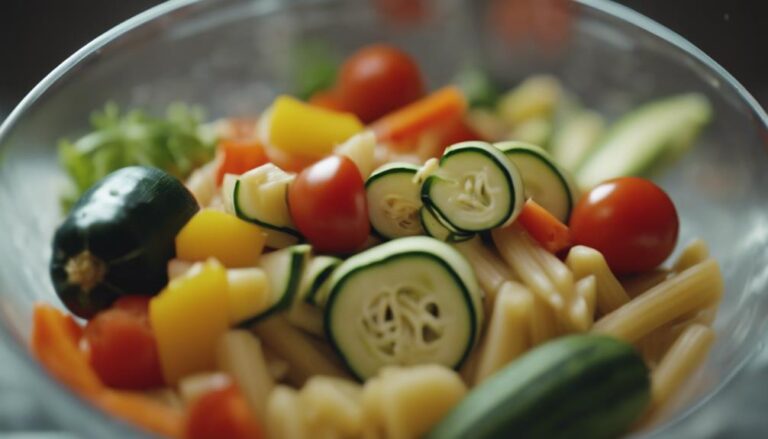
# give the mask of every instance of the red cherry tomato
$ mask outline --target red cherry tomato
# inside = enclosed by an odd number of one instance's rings
[[[356,115],[365,123],[371,122],[390,112],[422,97],[424,93],[424,85],[419,68],[411,57],[397,48],[387,45],[380,44],[365,47],[349,57],[341,67],[338,86],[338,91],[343,107]]]
[[[608,181],[596,186],[583,196],[574,209],[570,221],[570,229],[574,243],[591,247],[601,252],[612,270],[618,274],[628,274],[646,271],[658,266],[670,255],[676,243],[679,226],[678,216],[673,202],[663,190],[648,180],[634,177],[626,177]]]
[[[253,416],[244,397],[235,385],[231,384],[223,388],[216,389],[204,394],[193,401],[188,408],[185,426],[186,433],[184,437],[188,439],[217,439],[221,438],[234,439],[260,439],[264,437],[261,426]]]
[[[104,383],[111,387],[127,389],[143,389],[162,386],[163,381],[155,337],[150,327],[148,316],[149,297],[141,296],[127,296],[120,299],[109,309],[99,313],[89,321],[84,331],[84,336],[88,346],[90,363],[94,370]]]
[[[367,211],[364,182],[354,162],[344,156],[330,156],[302,170],[291,185],[288,192],[288,199],[291,217],[298,229],[319,252],[348,253],[356,250],[364,244],[370,232],[370,226]]]

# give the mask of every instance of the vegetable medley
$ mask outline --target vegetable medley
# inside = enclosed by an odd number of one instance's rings
[[[62,159],[75,184],[77,198],[55,235],[50,270],[56,293],[72,315],[42,302],[35,307],[31,350],[53,375],[97,406],[160,436],[192,438],[383,438],[613,437],[657,422],[666,404],[706,357],[715,335],[711,328],[724,287],[719,269],[701,239],[687,245],[670,265],[663,265],[677,245],[679,221],[674,203],[663,190],[642,176],[683,152],[710,117],[707,99],[693,94],[668,97],[644,105],[609,124],[597,113],[585,108],[554,77],[534,75],[505,93],[478,69],[462,72],[456,84],[430,91],[414,59],[394,46],[375,45],[362,48],[341,64],[337,78],[303,99],[279,95],[257,120],[232,118],[204,124],[196,111],[177,105],[167,120],[133,112],[121,117],[113,105],[93,118],[95,132],[61,146]]]

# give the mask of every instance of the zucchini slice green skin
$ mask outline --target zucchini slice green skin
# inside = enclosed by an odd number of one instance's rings
[[[422,207],[419,211],[419,218],[423,229],[427,235],[432,237],[441,241],[452,243],[461,242],[468,240],[475,236],[474,234],[463,233],[449,229],[442,221],[434,216],[429,209]]]
[[[409,163],[390,163],[379,168],[372,173],[365,183],[369,214],[373,233],[386,240],[407,236],[423,234],[416,212],[422,205],[418,184],[412,181],[420,167]],[[394,218],[395,212],[391,212],[393,202],[399,202],[401,209],[399,218]],[[385,197],[390,197],[389,201]]]
[[[237,324],[238,327],[247,328],[260,321],[290,307],[299,288],[302,275],[311,251],[311,246],[307,244],[300,244],[285,248],[263,255],[259,264],[268,274],[272,299],[272,303],[263,311]],[[276,275],[281,271],[285,272],[283,276]]]
[[[534,145],[515,141],[508,141],[493,144],[498,148],[513,162],[521,174],[527,198],[531,198],[555,216],[563,223],[567,223],[575,201],[575,186],[565,171],[559,167],[551,156],[544,150]]]
[[[670,155],[676,155],[689,146],[700,129],[710,120],[712,112],[711,104],[705,96],[698,94],[685,94],[656,100],[645,104],[626,115],[612,125],[592,154],[585,161],[576,174],[577,181],[584,188],[588,188],[608,179],[623,176],[641,175],[647,173],[654,164]]]
[[[300,299],[309,304],[320,306],[318,295],[323,286],[336,268],[343,261],[335,257],[321,255],[323,256],[316,256],[308,265],[305,275],[314,276],[306,280],[305,289],[299,293],[303,295]],[[317,265],[319,268],[312,274],[312,265]]]
[[[447,148],[440,161],[440,167],[437,172],[426,178],[421,190],[422,201],[435,217],[442,219],[451,229],[469,234],[504,226],[514,221],[524,202],[522,179],[514,164],[500,151],[486,142],[471,141],[458,143]],[[497,188],[484,180],[460,181],[456,181],[451,174],[449,162],[465,155],[463,163],[468,162],[469,154],[473,154],[488,166],[496,170]],[[482,208],[486,208],[486,212],[469,212],[471,209],[461,205],[462,201],[456,202],[460,197],[452,197],[447,194],[452,191],[474,202],[478,191],[476,185],[479,185],[481,194],[487,199],[478,202]],[[488,179],[486,169],[468,169],[468,174],[473,172]],[[473,189],[465,194],[467,185]],[[493,196],[491,192],[497,192],[499,196]]]
[[[242,209],[241,205],[238,201],[240,194],[240,189],[241,183],[238,179],[235,183],[233,190],[233,205],[236,216],[244,220],[255,224],[268,230],[267,233],[272,233],[277,232],[278,236],[285,235],[286,242],[294,244],[302,239],[301,234],[296,230],[289,227],[283,227],[268,223],[249,215]]]
[[[52,257],[49,268],[52,281],[57,294],[70,311],[83,318],[88,318],[111,305],[113,301],[125,294],[155,295],[168,283],[167,264],[175,255],[175,237],[179,231],[200,208],[193,196],[178,179],[156,168],[133,166],[119,169],[108,175],[85,192],[56,231],[52,245]]]
[[[650,387],[649,372],[642,358],[631,345],[610,337],[590,333],[563,337],[542,345],[505,367],[473,390],[427,435],[425,439],[456,439],[469,437],[483,439],[507,437],[526,438],[614,438],[625,432],[644,410],[650,401]]]
[[[418,364],[428,360],[412,358],[388,361],[374,358],[375,348],[358,340],[366,337],[355,319],[364,319],[365,310],[361,308],[355,316],[341,309],[349,306],[343,302],[358,300],[365,306],[363,296],[373,297],[374,302],[378,293],[386,289],[399,291],[404,287],[410,290],[417,290],[416,286],[405,283],[412,277],[421,277],[451,284],[452,291],[448,293],[436,287],[440,291],[431,291],[432,295],[447,294],[453,295],[434,306],[439,309],[448,303],[460,304],[460,308],[439,311],[439,315],[451,315],[458,319],[451,328],[452,334],[461,334],[461,340],[445,336],[444,345],[452,352],[450,360],[442,362],[445,366],[457,368],[463,363],[478,339],[483,317],[481,294],[472,270],[460,254],[446,244],[430,238],[421,236],[403,238],[386,243],[350,258],[341,264],[331,277],[329,294],[325,308],[324,321],[325,332],[332,345],[350,371],[361,380],[371,377],[382,367],[392,364]],[[417,263],[424,263],[424,269],[439,270],[430,276],[419,270]],[[378,292],[368,288],[364,291],[348,285],[371,284],[372,289],[381,288]],[[429,360],[440,362],[436,357],[443,354],[437,354]],[[458,322],[467,322],[463,330]],[[387,270],[399,271],[390,275]],[[408,348],[402,348],[408,352],[414,352]]]

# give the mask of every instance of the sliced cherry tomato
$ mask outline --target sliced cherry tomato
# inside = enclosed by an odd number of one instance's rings
[[[679,226],[678,216],[673,202],[663,190],[648,180],[635,177],[625,177],[608,181],[596,186],[581,198],[572,213],[570,227],[574,243],[589,246],[601,252],[612,270],[618,274],[629,274],[647,271],[659,265],[670,255],[677,241]]]
[[[190,439],[260,439],[264,437],[263,430],[261,426],[253,416],[244,397],[233,383],[223,388],[213,390],[195,399],[189,407],[185,428],[185,438]]]
[[[223,157],[216,174],[216,184],[220,186],[226,173],[239,175],[268,162],[269,160],[265,151],[261,144],[255,140],[226,139],[219,142],[218,148]]]
[[[409,55],[394,47],[382,44],[366,46],[349,57],[341,67],[338,85],[338,92],[344,107],[355,114],[365,123],[369,123],[388,113],[414,101],[424,95],[424,83],[419,69],[416,63]]]
[[[346,253],[354,251],[364,244],[370,232],[370,226],[367,211],[364,183],[355,163],[343,156],[330,156],[301,171],[291,185],[288,192],[288,198],[291,217],[298,229],[319,252]]]
[[[163,385],[163,381],[155,337],[150,327],[148,316],[149,297],[141,296],[127,296],[120,299],[109,309],[101,312],[88,322],[84,332],[90,355],[90,364],[104,383],[111,387],[129,389],[145,389]]]

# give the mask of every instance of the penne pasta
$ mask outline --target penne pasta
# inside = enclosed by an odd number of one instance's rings
[[[652,410],[656,410],[663,406],[682,386],[687,378],[699,367],[706,357],[715,337],[714,331],[709,327],[699,324],[694,324],[687,327],[677,338],[652,374],[651,378],[652,386]]]
[[[555,311],[545,302],[539,297],[534,294],[528,293],[532,295],[533,305],[530,321],[530,340],[531,346],[537,346],[556,337],[560,334],[560,326],[556,317]]]
[[[532,295],[522,285],[511,282],[506,282],[501,287],[498,292],[494,309],[484,337],[482,345],[478,348],[479,353],[473,384],[478,384],[526,351],[529,347],[528,334],[533,305]]]
[[[617,310],[605,316],[595,323],[593,331],[610,335],[634,343],[658,328],[692,311],[702,309],[718,301],[723,291],[723,282],[718,265],[714,260],[708,259],[663,282]]]
[[[580,279],[590,275],[594,275],[596,282],[596,300],[597,308],[601,315],[607,314],[619,308],[629,302],[630,298],[622,286],[611,271],[606,262],[602,254],[596,250],[585,246],[575,246],[569,252],[566,261],[576,279]]]
[[[524,241],[534,259],[538,262],[550,279],[566,304],[570,303],[575,299],[574,282],[574,276],[572,271],[559,259],[554,255],[542,247],[528,236],[526,235]]]
[[[634,298],[664,281],[669,277],[671,273],[669,270],[662,268],[656,268],[656,269],[643,273],[621,279],[621,283],[629,297]]]
[[[231,376],[237,384],[251,409],[258,419],[263,419],[266,415],[267,398],[276,384],[271,374],[261,347],[261,342],[251,332],[244,330],[231,330],[220,338],[217,348],[217,367]]]
[[[548,304],[555,310],[562,310],[565,306],[564,299],[539,263],[531,254],[531,245],[525,241],[529,239],[520,227],[513,224],[512,226],[492,231],[493,240],[502,258],[511,267],[513,271],[523,282],[534,293],[543,301]]]
[[[314,436],[309,432],[301,408],[298,392],[290,387],[282,385],[279,385],[270,393],[267,408],[267,414],[265,420],[266,429],[269,438],[280,439],[308,439]]]
[[[493,304],[495,299],[496,293],[503,283],[514,278],[508,266],[496,255],[494,251],[486,247],[478,236],[467,241],[454,244],[455,248],[466,257],[467,261],[471,264],[480,285],[486,294],[485,299],[486,304]],[[491,310],[491,305],[486,305],[486,310],[490,316]]]
[[[356,382],[343,379],[321,376],[316,376],[311,378],[299,392],[300,408],[305,421],[314,435],[321,431],[329,436],[338,437],[359,437],[363,430],[362,391],[362,386]]]
[[[709,257],[709,250],[707,245],[702,239],[695,239],[684,248],[676,260],[673,266],[672,271],[679,273],[705,260]]]
[[[253,332],[273,351],[279,356],[288,362],[289,366],[287,375],[290,382],[298,386],[303,385],[308,378],[314,375],[324,375],[347,378],[348,374],[336,364],[302,332],[291,325],[278,315],[256,325]]]
[[[593,326],[596,306],[596,280],[594,275],[589,275],[576,282],[575,287],[576,299],[571,308],[571,318],[578,326],[578,331],[587,331]]]

